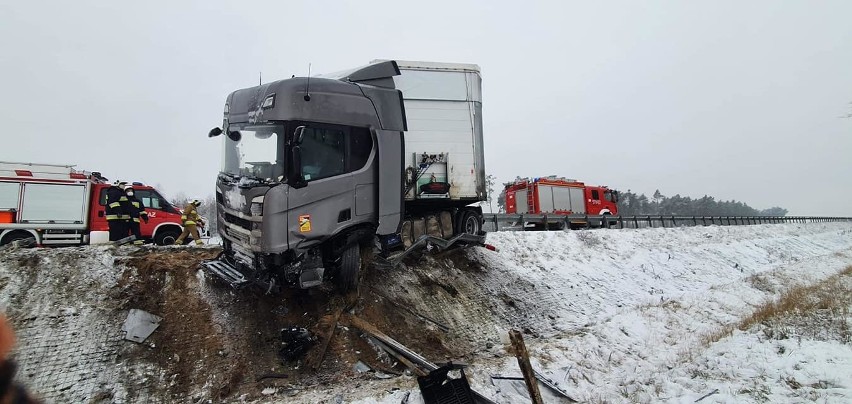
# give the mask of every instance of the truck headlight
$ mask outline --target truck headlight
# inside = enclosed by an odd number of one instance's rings
[[[250,212],[252,216],[262,216],[263,208],[263,203],[253,202],[250,207]]]

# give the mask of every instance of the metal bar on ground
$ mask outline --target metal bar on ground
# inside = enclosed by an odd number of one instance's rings
[[[401,344],[385,334],[368,322],[352,314],[345,315],[345,317],[349,324],[368,334],[388,347],[389,349],[394,350],[414,364],[421,366],[430,372],[439,368],[436,364],[430,362],[420,355]],[[487,404],[496,404],[495,402],[473,390],[471,390],[478,403]]]

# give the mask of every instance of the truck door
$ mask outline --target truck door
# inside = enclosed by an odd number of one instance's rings
[[[377,215],[377,198],[374,141],[369,129],[335,125],[308,124],[302,133],[301,144],[301,171],[305,186],[289,189],[288,200],[289,248],[306,248],[359,223],[375,223]]]
[[[602,207],[601,196],[601,191],[597,188],[587,188],[587,199],[588,205],[587,210],[588,214],[597,215],[600,211]]]
[[[154,232],[159,225],[166,223],[180,224],[180,212],[164,198],[155,189],[134,189],[136,198],[143,204],[148,215],[149,219],[149,223],[140,222],[140,229],[143,237],[151,239],[153,236]]]

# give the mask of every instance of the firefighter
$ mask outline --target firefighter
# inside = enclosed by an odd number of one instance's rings
[[[109,240],[115,242],[127,236],[129,229],[127,225],[127,219],[129,219],[129,213],[125,210],[127,203],[127,198],[124,190],[126,183],[122,181],[116,181],[107,189],[105,205],[106,204],[105,214],[109,229]]]
[[[125,190],[126,195],[130,205],[129,217],[132,219],[128,222],[131,234],[135,236],[134,245],[142,245],[144,242],[141,232],[140,219],[146,223],[148,223],[148,215],[143,204],[139,199],[135,197],[133,188],[128,186]]]
[[[200,237],[197,226],[199,225],[203,226],[203,222],[198,214],[197,209],[201,204],[201,199],[195,198],[186,205],[181,216],[182,223],[184,227],[183,231],[174,244],[177,245],[181,245],[186,237],[191,234],[194,240],[196,245],[202,245],[203,243]]]
[[[17,366],[15,362],[7,357],[15,344],[15,336],[10,324],[4,314],[0,314],[0,403],[19,403],[28,404],[39,403],[28,394],[24,387],[14,382],[14,378]]]

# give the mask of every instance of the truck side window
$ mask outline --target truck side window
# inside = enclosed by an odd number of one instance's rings
[[[599,191],[597,190],[593,190],[591,191],[592,199],[595,200],[600,200],[599,193]]]
[[[350,156],[351,156],[349,169],[346,171],[351,172],[356,171],[364,167],[371,153],[373,144],[372,140],[372,136],[368,128],[352,128],[350,140]]]
[[[344,130],[320,128],[305,128],[301,145],[302,161],[302,172],[305,180],[310,181],[339,175],[346,172],[345,165],[346,138]]]

